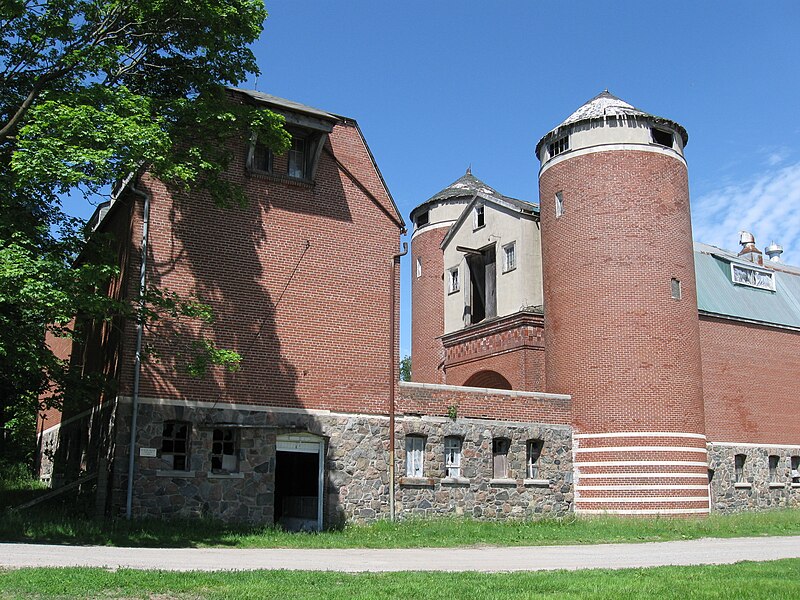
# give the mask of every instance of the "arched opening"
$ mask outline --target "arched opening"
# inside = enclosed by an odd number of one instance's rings
[[[465,386],[472,387],[488,388],[508,390],[512,389],[510,382],[500,374],[495,371],[487,370],[483,370],[472,375],[464,384]]]

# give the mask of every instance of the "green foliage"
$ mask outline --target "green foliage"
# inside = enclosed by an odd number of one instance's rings
[[[146,169],[178,190],[206,189],[219,205],[245,202],[242,190],[225,179],[231,141],[253,135],[279,153],[290,143],[280,116],[246,103],[232,102],[223,86],[239,84],[258,69],[249,45],[259,37],[266,14],[262,0],[137,0],[7,0],[0,3],[0,426],[16,431],[29,426],[30,415],[46,405],[58,405],[66,388],[72,395],[95,394],[104,383],[101,376],[81,377],[81,366],[60,361],[45,344],[45,333],[82,342],[82,324],[128,318],[193,318],[205,323],[211,319],[210,309],[197,299],[184,299],[151,290],[136,307],[107,296],[109,282],[118,274],[113,246],[99,234],[86,240],[83,223],[63,213],[59,197],[67,192],[97,199],[128,175]],[[239,357],[200,339],[196,344],[199,359],[190,369],[200,376],[212,365],[235,366]],[[0,435],[0,457],[10,452],[1,446],[7,438]],[[29,440],[22,457],[32,455]]]
[[[401,381],[411,381],[411,356],[407,355],[401,359],[399,368],[400,378]]]

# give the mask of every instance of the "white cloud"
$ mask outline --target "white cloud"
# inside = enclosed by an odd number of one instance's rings
[[[785,167],[760,173],[749,179],[712,191],[692,200],[692,210],[694,238],[699,241],[732,250],[738,250],[738,231],[745,230],[754,234],[757,246],[762,249],[772,241],[783,245],[785,252],[782,258],[792,264],[800,264],[800,161]]]

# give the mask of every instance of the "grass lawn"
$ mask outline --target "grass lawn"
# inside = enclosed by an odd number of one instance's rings
[[[692,599],[795,599],[800,597],[800,558],[760,563],[747,562],[733,565],[604,570],[498,574],[458,573],[421,573],[347,574],[324,572],[257,571],[226,573],[177,573],[125,570],[111,572],[101,569],[28,569],[0,572],[0,598],[41,598],[281,598],[373,599],[380,598],[470,598],[491,599],[532,598],[585,599],[669,598]]]
[[[703,519],[566,518],[529,521],[481,522],[463,518],[408,520],[396,523],[382,521],[366,526],[349,526],[342,530],[311,534],[288,533],[268,527],[233,526],[210,520],[170,521],[148,520],[96,520],[76,515],[70,510],[51,507],[45,510],[0,513],[0,541],[17,541],[126,546],[181,547],[296,548],[388,548],[443,547],[478,545],[542,545],[661,541],[707,537],[731,537],[773,535],[800,535],[800,510],[784,510],[732,515],[716,515]]]

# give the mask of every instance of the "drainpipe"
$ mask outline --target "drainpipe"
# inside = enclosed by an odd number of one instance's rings
[[[395,350],[396,346],[396,321],[395,317],[396,309],[395,295],[396,291],[396,266],[402,256],[406,255],[408,251],[408,244],[403,241],[403,251],[392,256],[390,287],[390,381],[389,408],[389,461],[390,491],[389,500],[391,521],[395,521],[395,481],[396,477],[395,468],[395,392],[397,365]]]
[[[139,305],[140,313],[137,319],[137,327],[134,366],[132,401],[132,414],[130,426],[131,430],[129,452],[126,504],[126,518],[130,520],[132,516],[132,502],[137,430],[137,423],[139,403],[139,392],[143,330],[144,324],[141,318],[146,287],[146,269],[150,203],[150,195],[132,185],[129,188],[132,193],[144,199],[143,214],[140,273],[139,282]]]

